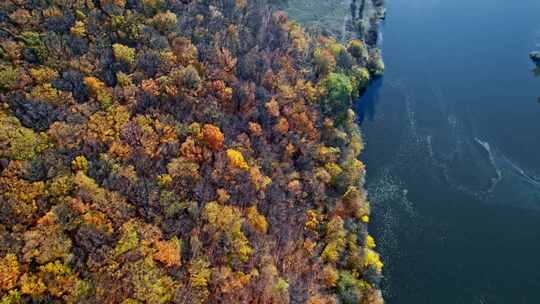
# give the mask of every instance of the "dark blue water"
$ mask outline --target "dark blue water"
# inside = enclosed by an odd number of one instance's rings
[[[375,214],[372,228],[385,261],[384,293],[388,303],[466,303],[540,303],[540,104],[536,101],[540,93],[540,78],[535,78],[528,57],[529,52],[540,47],[540,0],[452,0],[387,0],[388,16],[383,27],[383,53],[387,69],[384,77],[373,84],[357,107],[367,147],[363,157],[368,167],[367,187]]]

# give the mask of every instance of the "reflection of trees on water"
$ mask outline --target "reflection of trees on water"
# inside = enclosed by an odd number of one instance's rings
[[[535,77],[539,77],[540,75],[540,66],[535,67],[532,71],[534,76]],[[540,97],[537,97],[537,102],[539,102],[540,104]]]
[[[540,52],[538,51],[534,51],[529,54],[529,57],[531,60],[536,66],[533,70],[533,74],[535,78],[536,77],[540,76]],[[538,97],[537,100],[540,104],[540,97]]]

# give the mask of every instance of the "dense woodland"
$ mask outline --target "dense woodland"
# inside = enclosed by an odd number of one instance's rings
[[[363,186],[365,169],[358,156],[364,146],[350,106],[372,77],[383,72],[379,52],[356,39],[343,45],[328,37],[308,34],[282,12],[274,10],[257,0],[4,0],[0,2],[0,303],[310,303],[383,303],[378,286],[382,266],[368,229],[370,209]]]

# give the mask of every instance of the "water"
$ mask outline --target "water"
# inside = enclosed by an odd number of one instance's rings
[[[368,166],[367,186],[375,215],[371,229],[385,260],[383,287],[387,303],[465,303],[540,303],[540,104],[536,101],[540,93],[540,78],[534,78],[528,52],[540,47],[540,0],[509,1],[505,0],[387,0],[387,19],[383,27],[383,54],[387,69],[384,77],[373,84],[358,105],[359,118],[367,145],[363,158]]]

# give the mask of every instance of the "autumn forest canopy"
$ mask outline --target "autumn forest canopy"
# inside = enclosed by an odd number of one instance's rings
[[[379,288],[382,264],[367,229],[371,209],[363,188],[365,169],[358,157],[364,147],[351,105],[372,78],[383,72],[379,51],[358,38],[343,42],[307,31],[262,0],[48,0],[10,0],[0,4],[0,303],[253,303],[366,304],[383,302]]]

